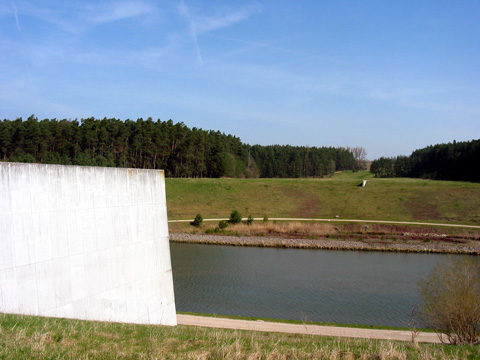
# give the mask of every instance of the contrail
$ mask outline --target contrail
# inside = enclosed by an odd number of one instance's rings
[[[18,12],[16,7],[12,1],[11,4],[11,5],[13,9],[16,23],[17,29],[19,33],[21,33],[21,29],[18,16]]]
[[[189,25],[192,38],[193,38],[195,51],[196,53],[199,64],[201,67],[203,64],[203,60],[200,48],[198,44],[197,34],[197,30],[196,25],[190,14],[187,6],[184,2],[183,0],[182,0],[180,4],[180,13],[185,16],[187,20]]]

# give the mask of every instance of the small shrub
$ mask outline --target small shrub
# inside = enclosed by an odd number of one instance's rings
[[[252,224],[254,220],[252,216],[250,214],[247,220],[247,225],[251,225]]]
[[[222,220],[221,222],[220,220],[218,227],[219,229],[224,230],[226,227],[227,229],[228,223],[228,222],[224,220]]]
[[[423,303],[421,309],[421,316],[427,326],[444,335],[439,335],[442,342],[446,340],[452,344],[480,344],[480,262],[476,259],[463,257],[457,260],[450,258],[436,266],[430,275],[419,283]]]
[[[200,227],[203,222],[203,218],[201,214],[197,214],[193,222],[189,223],[192,225],[198,227]]]
[[[233,210],[231,214],[229,219],[230,223],[235,224],[241,223],[242,219],[242,217],[240,213],[236,210]]]
[[[265,222],[265,223],[269,221],[269,220],[268,216],[265,215],[264,219],[263,217],[263,222]]]

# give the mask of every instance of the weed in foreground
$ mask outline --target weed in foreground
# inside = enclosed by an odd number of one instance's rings
[[[423,302],[422,311],[422,316],[425,323],[444,335],[439,338],[452,344],[480,344],[480,260],[465,257],[457,259],[450,258],[436,266],[432,271],[430,275],[420,282],[420,289]]]

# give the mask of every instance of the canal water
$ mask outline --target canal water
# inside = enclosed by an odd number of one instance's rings
[[[419,301],[418,281],[427,275],[437,263],[446,259],[447,255],[412,253],[397,253],[269,248],[170,243],[177,311],[214,314],[352,324],[400,326],[407,326],[413,305]]]

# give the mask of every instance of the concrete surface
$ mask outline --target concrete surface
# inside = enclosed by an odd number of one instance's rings
[[[176,318],[170,255],[164,176],[163,171],[92,167],[10,163],[0,163],[0,312],[93,320],[153,324],[176,325]]]
[[[224,318],[177,314],[177,320],[179,325],[184,325],[241,330],[288,333],[303,334],[325,336],[360,338],[388,340],[408,341],[412,341],[412,333],[409,331],[353,328],[302,324],[294,324],[263,321],[241,320]],[[419,332],[415,338],[417,342],[434,343],[441,343],[438,335],[434,333]]]

